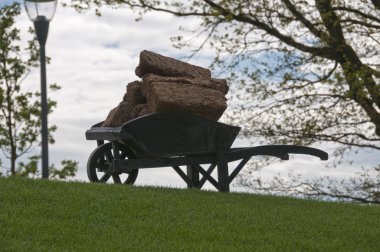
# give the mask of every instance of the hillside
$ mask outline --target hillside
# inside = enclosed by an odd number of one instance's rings
[[[86,250],[113,251],[249,251],[257,250],[264,251],[316,251],[378,251],[380,247],[380,207],[374,206],[323,202],[243,194],[229,194],[203,191],[136,187],[116,185],[57,182],[51,181],[0,178],[0,248],[15,251],[82,251]]]

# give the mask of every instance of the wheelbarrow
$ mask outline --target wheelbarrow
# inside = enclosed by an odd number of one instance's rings
[[[229,192],[231,183],[251,158],[260,155],[277,157],[282,160],[289,160],[289,154],[304,154],[318,157],[322,160],[328,160],[328,154],[320,149],[301,146],[289,145],[268,145],[249,147],[231,148],[231,147],[241,128],[199,117],[192,114],[171,112],[173,113],[155,113],[140,117],[130,121],[119,127],[101,127],[102,122],[94,125],[85,134],[87,140],[97,140],[97,147],[90,156],[87,165],[87,172],[90,182],[108,182],[132,184],[136,181],[139,169],[151,168],[172,167],[185,182],[188,188],[196,188],[201,189],[208,180],[216,189],[222,192]],[[241,161],[233,169],[229,169],[229,162]],[[212,172],[217,169],[217,177],[212,176]]]

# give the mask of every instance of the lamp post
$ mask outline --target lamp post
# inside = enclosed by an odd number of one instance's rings
[[[46,69],[46,63],[45,46],[48,34],[49,24],[53,17],[56,9],[57,4],[57,0],[24,0],[25,9],[29,17],[34,24],[35,30],[40,47],[40,60],[41,82],[41,125],[42,147],[42,178],[48,179],[49,173],[48,166],[49,168],[48,153],[48,124],[47,120],[48,110],[47,98]]]

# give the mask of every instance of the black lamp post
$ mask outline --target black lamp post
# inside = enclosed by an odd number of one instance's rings
[[[48,110],[47,100],[46,69],[46,63],[45,46],[47,38],[49,26],[49,23],[53,17],[56,9],[57,4],[57,0],[24,0],[25,7],[28,14],[29,18],[33,21],[35,30],[40,47],[40,60],[41,82],[41,125],[42,147],[42,178],[48,179],[49,173],[48,166],[49,168],[48,153],[48,124],[47,120]]]

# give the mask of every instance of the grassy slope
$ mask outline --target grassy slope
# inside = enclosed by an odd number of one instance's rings
[[[242,194],[228,194],[203,191],[143,188],[115,185],[71,183],[14,179],[0,179],[0,249],[13,250],[52,251],[92,250],[105,251],[125,250],[142,251],[250,251],[254,250],[265,251],[297,251],[301,250],[336,251],[380,251],[380,207],[298,200],[294,199],[257,196]]]

